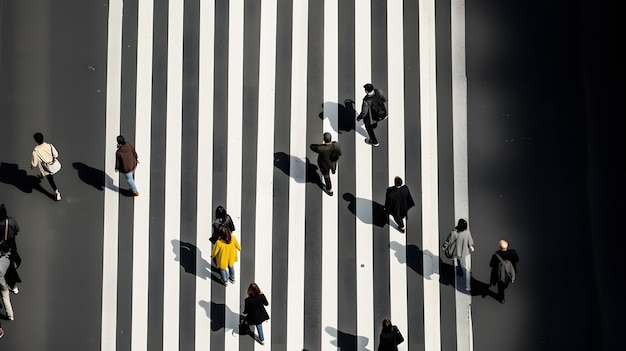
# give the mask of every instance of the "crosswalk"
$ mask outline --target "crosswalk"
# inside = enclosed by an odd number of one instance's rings
[[[439,219],[439,172],[454,174],[455,216],[468,216],[464,86],[456,84],[464,81],[464,51],[454,51],[450,70],[455,74],[451,82],[438,78],[435,5],[433,0],[351,0],[259,0],[253,1],[171,0],[167,2],[110,0],[109,5],[106,128],[105,174],[114,175],[115,137],[121,133],[136,146],[140,162],[135,176],[140,196],[131,200],[115,191],[120,185],[118,177],[111,177],[105,192],[101,350],[376,350],[382,319],[390,317],[406,337],[399,350],[442,350],[442,329],[453,323],[457,334],[456,350],[472,350],[470,296],[456,292],[456,321],[440,317],[439,232],[453,225]],[[224,288],[211,270],[209,237],[214,208],[222,204],[233,218],[242,251],[236,267],[237,284]],[[361,122],[353,122],[367,81],[386,91],[389,101],[389,118],[376,129],[382,146],[373,148],[363,142],[365,131]],[[270,320],[264,324],[265,346],[237,333],[247,285],[255,281],[268,297]],[[403,178],[420,204],[410,212],[406,235],[399,232],[379,214],[385,191],[396,175]],[[344,154],[332,179],[336,196],[323,195],[309,143],[319,143],[325,130],[341,143]],[[454,169],[439,164],[437,93],[442,85],[454,93]],[[452,0],[453,39],[456,48],[463,47],[463,1]],[[120,272],[130,270],[130,281],[117,278]],[[123,102],[132,100],[135,106],[131,114]],[[416,308],[424,309],[421,318],[414,318]],[[133,250],[120,249],[130,242]],[[417,241],[420,252],[411,249]]]

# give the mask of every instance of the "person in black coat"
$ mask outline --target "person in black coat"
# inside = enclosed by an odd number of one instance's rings
[[[369,137],[364,141],[368,144],[377,147],[379,143],[376,137],[374,130],[377,126],[377,123],[387,118],[387,110],[385,104],[387,100],[385,96],[381,90],[376,88],[370,83],[364,84],[364,89],[366,94],[363,100],[361,111],[356,120],[361,121],[362,119]]]
[[[261,345],[264,345],[264,337],[262,323],[270,318],[264,306],[268,306],[269,303],[265,296],[256,283],[251,283],[246,291],[248,296],[245,300],[244,313],[246,315],[245,319],[249,325],[255,325],[258,333],[258,340]]]
[[[330,133],[326,132],[323,135],[324,144],[311,144],[310,147],[312,151],[318,153],[317,163],[321,173],[322,173],[325,183],[326,188],[324,189],[327,194],[331,196],[333,195],[333,191],[330,176],[331,170],[333,174],[335,174],[338,160],[341,155],[341,148],[338,142],[332,141],[332,137]]]
[[[382,328],[380,336],[378,351],[396,351],[398,350],[397,346],[404,341],[403,337],[397,326],[393,325],[389,319],[385,318],[382,323]]]
[[[394,180],[394,186],[387,188],[384,209],[386,214],[392,216],[398,225],[399,230],[403,233],[405,232],[405,228],[403,219],[407,216],[408,210],[415,205],[414,201],[407,186],[403,184],[402,179],[397,175]]]
[[[235,231],[235,227],[233,222],[231,218],[227,213],[223,206],[217,206],[215,213],[215,219],[213,223],[213,230],[211,238],[209,240],[214,244],[219,238],[220,228],[223,226],[227,226],[231,233]]]
[[[512,264],[514,268],[515,272],[517,272],[517,264],[519,261],[518,255],[514,249],[508,249],[508,242],[505,240],[500,240],[499,244],[500,250],[496,251],[492,257],[490,263],[490,267],[492,268],[491,275],[491,286],[497,284],[498,288],[497,298],[501,303],[505,303],[504,292],[511,280],[507,279],[503,282],[499,280],[498,273],[498,268],[500,263],[500,259],[496,255],[496,254],[500,256],[503,260],[509,260]]]
[[[16,241],[16,236],[20,230],[20,228],[16,220],[7,214],[7,209],[3,203],[0,207],[0,243],[6,241],[7,241],[10,247],[11,255],[10,254],[11,263],[6,274],[6,278],[10,288],[14,294],[18,294],[19,292],[17,285],[21,280],[17,272],[17,268],[21,265],[22,260],[17,250]]]

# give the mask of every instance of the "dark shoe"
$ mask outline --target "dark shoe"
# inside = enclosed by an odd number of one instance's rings
[[[399,228],[399,230],[401,233],[405,233],[405,228],[403,227],[401,228]]]
[[[365,144],[366,143],[375,147],[378,147],[379,145],[379,143],[377,142],[375,143],[370,140],[372,139],[366,138],[365,140]]]
[[[506,303],[505,302],[505,299],[501,299],[500,302],[502,304]]]

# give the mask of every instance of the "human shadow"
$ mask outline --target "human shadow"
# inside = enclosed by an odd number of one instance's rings
[[[27,193],[31,193],[35,190],[54,200],[56,196],[51,192],[49,192],[42,187],[41,184],[42,179],[36,176],[28,174],[26,170],[19,169],[19,165],[15,164],[2,162],[0,165],[0,182],[12,185],[21,191]]]
[[[326,333],[335,339],[331,341],[331,344],[338,349],[344,351],[348,351],[352,350],[357,351],[367,350],[366,346],[370,340],[366,337],[362,336],[355,336],[355,335],[343,332],[332,327],[327,326],[325,329]],[[360,349],[358,345],[364,345]],[[322,345],[323,348],[326,345]],[[374,349],[373,347],[370,349]]]
[[[180,262],[181,267],[188,273],[195,275],[200,278],[205,279],[210,278],[210,279],[221,283],[221,279],[218,277],[219,273],[217,267],[212,266],[209,262],[202,257],[202,252],[194,245],[190,243],[184,242],[174,239],[172,242],[172,249],[175,255],[175,260]],[[179,246],[175,244],[179,242]],[[176,251],[179,247],[179,252]]]
[[[343,193],[343,199],[348,202],[348,207],[349,211],[353,214],[362,222],[367,224],[371,224],[380,227],[384,227],[388,222],[388,216],[385,214],[383,205],[369,199],[357,198],[351,193]],[[371,206],[372,210],[371,214],[369,213],[361,214],[357,213],[357,208],[366,207],[370,207]]]
[[[225,322],[227,319],[231,320],[235,319],[241,322],[243,316],[230,310],[227,305],[220,303],[210,302],[205,300],[201,300],[198,304],[204,309],[207,316],[211,321],[211,331],[217,331],[223,329],[227,331],[230,330],[235,334],[240,334],[238,328],[234,328],[227,327]]]
[[[337,134],[347,133],[353,131],[355,128],[356,118],[353,101],[349,99],[344,101],[344,105],[332,101],[328,101],[322,104],[322,110],[319,114],[320,119],[328,118],[332,120],[336,118],[338,124],[331,124],[331,125]]]
[[[77,170],[79,179],[98,190],[103,191],[107,187],[112,190],[117,191],[120,189],[113,185],[113,179],[109,176],[103,171],[89,166],[81,162],[75,162],[71,165]]]
[[[304,160],[294,156],[289,155],[283,152],[276,152],[274,155],[274,166],[281,170],[284,173],[300,183],[307,182],[315,184],[321,189],[323,189],[323,184],[317,171],[318,167],[309,161],[308,157]],[[296,166],[292,172],[291,167],[292,161]],[[304,174],[301,174],[302,170],[304,170]]]

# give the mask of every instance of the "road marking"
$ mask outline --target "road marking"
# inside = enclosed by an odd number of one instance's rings
[[[122,36],[122,25],[123,11],[122,0],[111,0],[109,6],[107,69],[107,90],[104,170],[106,175],[112,175],[108,177],[105,176],[104,205],[102,275],[102,303],[101,350],[106,351],[115,350],[116,346],[117,294],[118,246],[118,237],[119,193],[113,189],[119,188],[119,177],[115,170],[115,150],[111,142],[120,132],[121,78]]]

